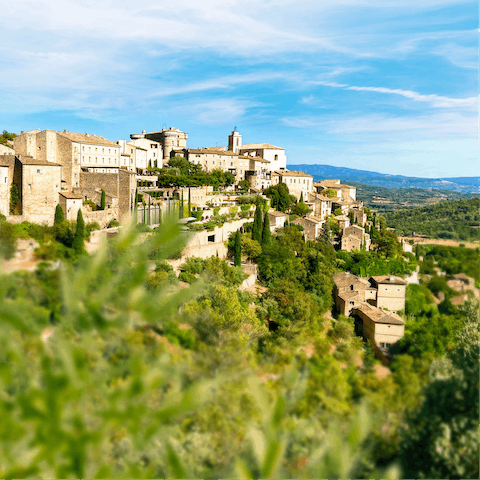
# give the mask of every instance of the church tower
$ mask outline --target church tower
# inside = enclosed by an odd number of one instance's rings
[[[228,141],[228,149],[229,151],[233,151],[234,153],[239,154],[240,148],[242,145],[242,137],[236,129],[236,127],[235,126],[234,130],[230,136],[229,134]]]

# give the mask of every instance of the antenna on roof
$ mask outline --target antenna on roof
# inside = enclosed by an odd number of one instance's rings
[[[237,131],[237,127],[236,124],[234,127],[234,131]]]

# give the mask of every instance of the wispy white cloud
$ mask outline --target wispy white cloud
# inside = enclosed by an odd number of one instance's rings
[[[383,87],[353,86],[346,84],[340,84],[335,82],[315,81],[314,84],[344,89],[344,90],[372,92],[386,94],[399,95],[417,102],[423,102],[430,103],[431,107],[442,108],[462,108],[474,110],[478,108],[478,101],[477,97],[459,98],[455,98],[447,97],[435,94],[422,94],[411,90],[393,89]]]

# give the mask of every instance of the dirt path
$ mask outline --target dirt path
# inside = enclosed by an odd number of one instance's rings
[[[431,244],[449,246],[460,246],[461,244],[468,248],[475,248],[479,247],[479,242],[474,242],[458,241],[446,239],[433,239],[421,237],[399,237],[400,242],[402,239],[408,242],[408,241],[413,240],[415,244]]]

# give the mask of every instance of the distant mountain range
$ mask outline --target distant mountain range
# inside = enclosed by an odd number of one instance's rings
[[[358,182],[366,184],[390,188],[410,188],[433,189],[445,190],[466,193],[480,194],[479,185],[480,177],[464,177],[434,178],[410,177],[398,175],[392,175],[362,170],[318,164],[299,164],[297,165],[287,165],[288,170],[300,170],[313,176],[315,181],[338,178],[343,182]]]

